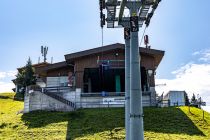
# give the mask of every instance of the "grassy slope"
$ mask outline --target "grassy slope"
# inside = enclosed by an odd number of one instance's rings
[[[27,114],[17,114],[17,112],[23,108],[23,102],[17,101],[13,101],[14,94],[4,94],[4,96],[0,95],[0,139],[66,139],[66,138],[86,140],[87,139],[99,140],[102,139],[124,139],[125,135],[124,124],[124,109],[120,108],[116,109],[88,109],[80,110],[76,112],[67,113],[57,112],[35,112]],[[144,108],[145,119],[144,117],[145,125],[145,139],[153,140],[169,139],[167,140],[188,139],[195,140],[210,139],[210,114],[205,113],[205,121],[202,120],[202,114],[201,110],[195,108],[191,108],[191,114],[188,110],[188,107],[183,107],[179,108]]]

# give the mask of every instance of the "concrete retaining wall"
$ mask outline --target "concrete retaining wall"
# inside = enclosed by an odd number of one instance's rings
[[[94,108],[113,107],[124,107],[125,105],[125,97],[123,96],[108,96],[88,97],[81,97],[81,91],[80,89],[76,89],[76,91],[71,91],[64,93],[55,93],[63,98],[70,101],[76,104],[76,108]],[[32,92],[28,91],[30,92],[25,94],[24,108],[24,112],[28,112],[38,110],[61,111],[70,111],[74,110],[74,109],[67,105],[57,100],[42,93],[37,91]],[[147,96],[143,96],[142,101],[142,105],[145,106],[151,106],[151,99],[149,95]]]
[[[56,111],[71,111],[75,110],[71,107],[57,100],[42,93],[37,91],[33,91],[35,92],[27,93],[25,94],[24,109],[24,111],[25,113],[38,110]]]
[[[155,87],[150,87],[151,95],[151,106],[156,106],[157,105],[156,96],[156,92]]]
[[[101,96],[102,97],[80,97],[80,101],[79,102],[77,101],[76,103],[76,107],[79,108],[95,108],[112,107],[124,107],[125,105],[125,97],[123,96],[109,96],[105,97]],[[150,96],[143,96],[142,101],[142,105],[146,107],[147,106],[151,106],[150,101]]]

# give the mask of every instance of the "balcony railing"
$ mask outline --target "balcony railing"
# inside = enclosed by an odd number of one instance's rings
[[[125,96],[125,92],[103,92],[99,93],[83,93],[82,92],[81,97],[102,97],[117,96]],[[149,91],[142,91],[142,95],[145,96],[150,96],[151,94],[151,92]]]

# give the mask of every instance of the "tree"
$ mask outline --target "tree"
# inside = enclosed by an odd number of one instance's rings
[[[189,104],[190,104],[188,94],[186,93],[185,103],[187,107]]]
[[[34,71],[33,66],[32,68],[32,63],[30,57],[29,58],[25,67],[25,77],[24,75],[25,86],[34,85],[36,82],[36,78],[34,74],[35,74]]]
[[[194,92],[193,95],[191,99],[191,103],[195,103],[196,102],[196,98]]]
[[[25,85],[24,79],[25,75],[25,70],[23,70],[19,72],[18,73],[16,76],[16,84],[19,86],[24,87]]]
[[[29,58],[26,65],[22,70],[23,71],[18,72],[18,74],[16,76],[16,84],[21,87],[25,89],[26,87],[30,85],[34,85],[36,82],[36,77],[34,76],[35,72],[34,74],[34,68],[33,70],[31,59]]]

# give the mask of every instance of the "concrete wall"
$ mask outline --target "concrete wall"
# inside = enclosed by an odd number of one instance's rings
[[[104,96],[106,97],[101,96],[97,97],[81,97],[81,89],[77,88],[76,91],[74,91],[66,93],[59,93],[59,95],[66,99],[75,103],[76,103],[76,108],[94,108],[111,107],[124,107],[125,99],[125,97],[123,96]],[[149,94],[148,96],[143,96],[142,101],[143,106],[153,106],[153,105],[151,101]]]
[[[124,107],[125,105],[125,97],[121,96],[110,96],[106,97],[81,97],[81,101],[76,103],[77,108],[94,108],[111,107]],[[150,96],[143,96],[142,101],[143,106],[150,106]]]
[[[81,89],[76,89],[76,91],[72,91],[63,93],[55,93],[58,95],[64,98],[65,99],[75,103],[77,109],[80,108],[94,108],[113,107],[124,107],[125,105],[125,97],[123,96],[109,96],[89,97],[81,97]],[[25,94],[24,109],[24,111],[25,113],[37,110],[57,111],[73,111],[73,108],[59,101],[40,92],[36,91],[29,91],[29,92]],[[148,96],[143,96],[142,101],[143,106],[152,106],[151,101],[149,94]]]
[[[151,106],[156,106],[157,104],[156,96],[156,92],[155,87],[150,87],[151,97]]]
[[[74,109],[69,106],[57,100],[42,93],[37,91],[31,92],[33,91],[29,91],[29,93],[26,93],[25,96],[24,107],[24,111],[25,113],[38,110],[57,111],[71,111]]]
[[[29,107],[29,94],[27,93],[25,93],[24,100],[24,113],[26,113],[30,112]]]
[[[61,93],[60,96],[63,97],[63,98],[73,102],[80,102],[81,100],[81,92],[75,91],[70,91],[72,92]]]
[[[81,89],[76,89],[76,95],[74,92],[68,93],[66,95],[69,100],[75,102],[77,108],[94,108],[111,107],[124,107],[125,101],[125,97],[123,96],[107,96],[89,97],[81,97]],[[151,106],[151,102],[149,94],[148,96],[143,96],[142,101],[143,106]]]

